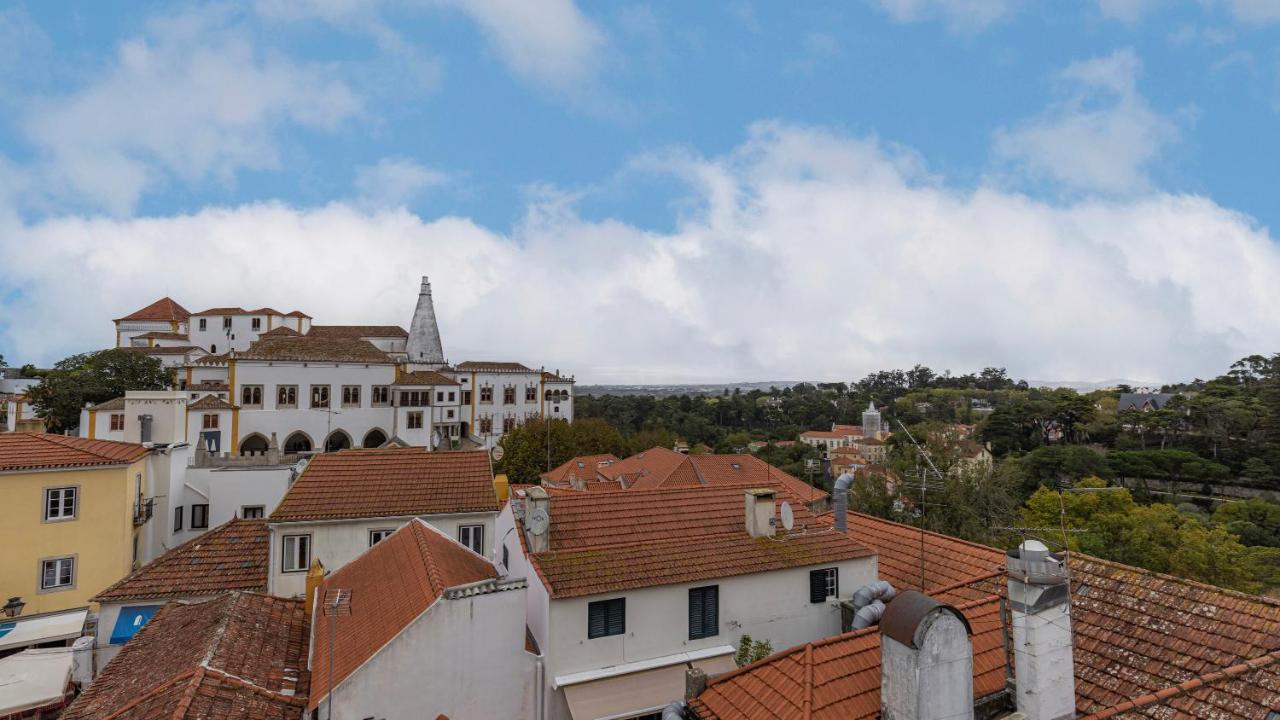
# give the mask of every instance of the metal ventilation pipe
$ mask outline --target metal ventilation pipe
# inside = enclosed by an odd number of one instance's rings
[[[864,585],[851,596],[851,603],[855,612],[878,600],[887,602],[895,597],[897,592],[888,581],[879,580]]]
[[[860,630],[878,624],[883,615],[886,607],[885,603],[880,600],[874,600],[869,604],[862,607],[855,613],[851,626],[851,630]]]
[[[853,475],[847,472],[838,477],[833,488],[834,507],[833,512],[836,530],[843,533],[847,531],[847,494],[854,480]]]

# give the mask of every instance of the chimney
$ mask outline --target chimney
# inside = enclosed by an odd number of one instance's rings
[[[772,537],[775,533],[775,521],[774,517],[775,505],[775,490],[768,488],[760,488],[745,490],[745,528],[750,537]]]
[[[584,478],[580,478],[576,473],[577,472],[570,471],[568,475],[568,480],[572,488],[576,490],[582,491],[586,490],[586,482]]]
[[[1030,720],[1055,720],[1074,717],[1076,707],[1073,662],[1073,648],[1067,571],[1064,559],[1051,553],[1041,541],[1028,540],[1007,552],[1009,601],[1012,613],[1017,709]]]
[[[904,591],[889,602],[879,623],[881,642],[881,707],[883,720],[959,720],[974,718],[972,649],[969,623],[958,610],[916,591]]]
[[[849,489],[854,480],[854,476],[847,472],[840,475],[833,487],[833,516],[836,531],[847,533],[847,498]]]
[[[550,501],[547,492],[541,486],[533,486],[526,490],[524,521],[526,536],[530,552],[536,554],[548,551],[550,547]]]

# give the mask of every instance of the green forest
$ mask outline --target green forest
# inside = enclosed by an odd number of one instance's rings
[[[768,442],[755,454],[773,465],[822,487],[829,481],[815,468],[821,452],[803,445],[786,443],[808,429],[829,429],[833,423],[858,425],[868,402],[878,406],[892,435],[887,467],[859,474],[849,501],[853,509],[999,547],[1029,535],[1105,558],[1253,593],[1280,590],[1280,355],[1254,355],[1235,362],[1222,375],[1159,388],[1172,396],[1159,409],[1117,409],[1126,386],[1082,393],[1070,389],[1033,388],[996,367],[960,376],[924,368],[878,371],[854,383],[823,383],[703,396],[577,396],[574,424],[530,422],[503,440],[507,455],[501,466],[515,482],[536,482],[538,473],[579,454],[612,453],[620,457],[651,447],[687,442],[692,452],[745,452],[752,442]],[[975,441],[991,453],[981,462],[971,460]]]

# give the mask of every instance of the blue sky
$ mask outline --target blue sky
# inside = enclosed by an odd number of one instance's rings
[[[1267,281],[1279,266],[1272,231],[1280,221],[1274,190],[1280,177],[1280,3],[1264,0],[1021,2],[1014,0],[876,0],[830,3],[526,3],[509,0],[262,0],[237,5],[33,3],[0,10],[0,245],[12,267],[0,276],[0,351],[9,359],[43,362],[110,342],[110,320],[167,293],[186,305],[302,305],[323,322],[406,322],[417,274],[430,274],[440,289],[445,339],[468,357],[499,356],[569,367],[590,381],[855,377],[873,368],[921,362],[962,371],[993,363],[1041,379],[1168,378],[1215,373],[1245,352],[1270,352],[1276,336]],[[273,274],[255,258],[269,246],[296,272]]]

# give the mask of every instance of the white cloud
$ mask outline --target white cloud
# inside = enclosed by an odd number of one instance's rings
[[[544,0],[536,3],[523,0],[443,0],[465,13],[481,26],[499,51],[509,69],[518,76],[559,90],[575,91],[595,77],[605,34],[598,26],[585,17],[572,0]]]
[[[363,203],[377,207],[393,207],[405,205],[425,191],[446,184],[451,177],[445,172],[423,166],[410,159],[401,157],[390,157],[382,159],[374,165],[357,168],[355,187],[358,196]]]
[[[1020,0],[870,0],[879,6],[897,22],[906,23],[939,19],[945,21],[954,32],[974,32],[1006,19],[1017,11]]]
[[[1275,0],[1227,0],[1227,5],[1231,13],[1236,19],[1246,23],[1265,24],[1280,21],[1280,3]]]
[[[1124,49],[1102,58],[1072,63],[1060,75],[1060,79],[1069,89],[1066,98],[1038,117],[1014,128],[999,129],[993,138],[996,157],[1020,167],[1032,176],[1052,179],[1073,190],[1125,193],[1142,192],[1151,187],[1148,169],[1165,147],[1178,139],[1178,128],[1174,123],[1153,110],[1136,89],[1141,64],[1133,50]]]
[[[320,66],[299,64],[278,55],[257,51],[247,34],[238,29],[221,10],[154,19],[145,34],[123,42],[102,73],[77,92],[30,102],[22,120],[24,134],[39,151],[40,165],[54,194],[73,194],[120,215],[131,211],[143,193],[173,177],[192,184],[212,180],[230,184],[241,169],[273,169],[280,163],[277,131],[292,125],[331,129],[360,111],[361,102],[352,90]]]
[[[13,361],[45,361],[112,342],[110,320],[168,293],[189,307],[231,304],[301,308],[324,322],[408,323],[420,274],[431,275],[449,358],[511,359],[576,372],[581,381],[852,378],[874,369],[923,363],[959,371],[1004,364],[1017,376],[1091,380],[1115,377],[1178,379],[1215,374],[1246,353],[1271,352],[1280,333],[1280,297],[1273,290],[1280,254],[1273,239],[1249,219],[1201,197],[1163,194],[1054,204],[990,188],[959,192],[925,171],[918,156],[874,141],[786,125],[761,124],[736,151],[724,157],[654,156],[646,164],[688,182],[687,212],[672,232],[652,232],[616,220],[584,220],[564,195],[542,193],[511,233],[499,233],[462,218],[422,219],[402,210],[364,210],[340,204],[308,209],[269,204],[207,209],[192,215],[139,219],[65,218],[0,229],[0,251],[12,292],[0,295],[0,352]]]
[[[1104,17],[1128,24],[1134,24],[1141,20],[1151,10],[1159,6],[1157,0],[1098,0],[1099,9]]]

